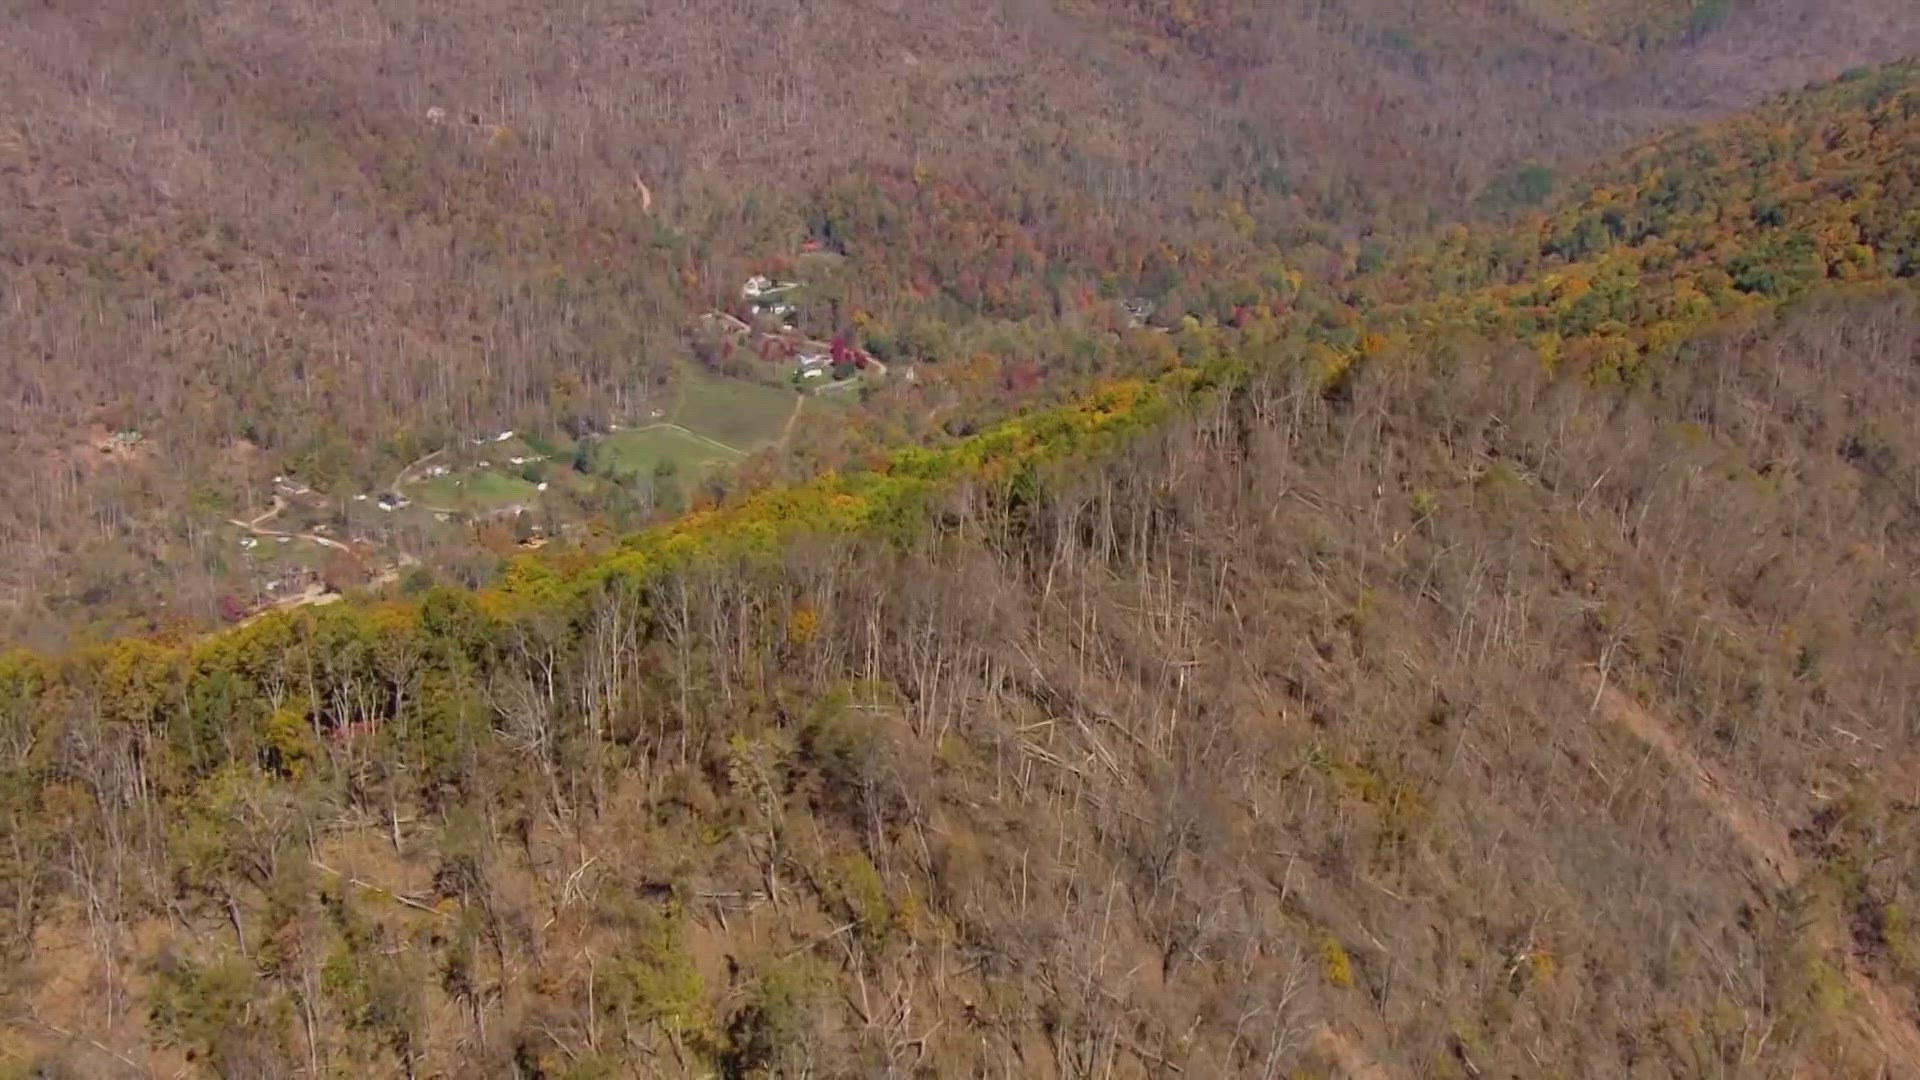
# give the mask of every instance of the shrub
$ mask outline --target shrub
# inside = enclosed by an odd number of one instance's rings
[[[149,1001],[150,1015],[155,1027],[172,1042],[197,1054],[213,1054],[217,1046],[245,1023],[250,1004],[261,994],[256,974],[236,956],[200,968],[183,959],[169,956],[159,960]]]
[[[873,779],[884,748],[869,714],[855,712],[848,707],[848,695],[843,691],[828,696],[817,705],[802,729],[800,743],[804,759],[833,787],[854,790],[862,788]]]
[[[1322,933],[1319,944],[1322,977],[1328,985],[1339,988],[1352,986],[1352,971],[1350,957],[1336,937],[1330,933]]]
[[[868,947],[876,951],[884,948],[893,928],[895,913],[876,868],[862,853],[854,852],[838,858],[830,867],[826,890],[830,900],[835,901],[854,922],[862,940]]]
[[[698,1034],[706,1028],[703,983],[686,951],[684,918],[676,906],[669,906],[641,912],[626,956],[597,970],[595,991],[601,1008],[610,1015],[624,1014],[631,1022],[656,1023],[671,1034],[681,1036]]]
[[[755,981],[748,1002],[729,1019],[725,1047],[720,1060],[722,1075],[730,1079],[787,1074],[787,1067],[803,1063],[821,1002],[820,987],[831,982],[830,976],[803,959],[773,964]]]

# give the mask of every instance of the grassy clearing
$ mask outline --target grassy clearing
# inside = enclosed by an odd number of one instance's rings
[[[323,573],[331,560],[340,556],[338,552],[302,538],[293,538],[284,543],[271,536],[257,536],[255,546],[248,548],[239,544],[237,536],[232,549],[232,566],[244,569],[255,585],[263,585],[268,581],[298,576],[303,573]]]
[[[476,459],[489,461],[504,467],[510,457],[536,457],[541,453],[523,439],[516,437],[505,441],[497,443],[490,442],[482,446],[473,448]]]
[[[677,427],[661,425],[615,433],[604,438],[595,449],[593,463],[595,472],[616,476],[631,473],[650,475],[662,460],[672,461],[682,477],[696,476],[716,466],[732,463],[739,455]]]
[[[535,486],[520,477],[490,469],[434,478],[418,486],[411,495],[420,503],[436,507],[489,509],[516,503],[531,502],[537,493]]]
[[[261,536],[256,538],[258,542],[253,548],[236,547],[251,563],[267,573],[276,573],[299,569],[319,570],[324,567],[333,550],[302,538],[293,538],[282,544],[276,537]]]
[[[745,453],[778,440],[797,397],[792,391],[735,379],[726,379],[690,371],[682,379],[679,400],[670,417],[676,423],[690,430],[718,441]]]

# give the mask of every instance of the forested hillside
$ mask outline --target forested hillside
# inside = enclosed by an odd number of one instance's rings
[[[1084,360],[1096,390],[792,483],[774,480],[595,553],[572,545],[511,557],[491,585],[277,612],[210,636],[178,632],[0,660],[4,755],[5,1061],[25,1075],[287,1075],[1834,1076],[1920,1074],[1919,765],[1920,304],[1913,287],[1920,70],[1880,67],[1636,151],[1530,216],[1355,247],[1334,267],[1224,263],[1165,285],[1187,296],[1175,326],[1118,329]]]
[[[508,541],[426,518],[400,526],[352,506],[426,455],[511,428],[544,442],[514,456],[592,459],[572,446],[583,433],[649,420],[694,368],[765,381],[765,357],[700,335],[698,316],[732,304],[750,272],[795,273],[809,289],[795,336],[853,341],[884,361],[919,366],[922,384],[887,385],[865,409],[813,411],[735,451],[748,476],[796,476],[979,424],[1035,390],[1156,363],[1155,346],[1124,339],[1123,299],[1147,298],[1161,327],[1233,314],[1218,281],[1336,280],[1386,238],[1538,203],[1590,159],[1658,131],[1748,107],[1770,93],[1920,47],[1909,4],[1896,0],[1625,0],[1603,3],[1239,2],[873,5],[679,5],[257,1],[215,6],[94,0],[0,12],[0,449],[17,465],[0,476],[4,635],[48,643],[246,616],[267,580],[309,573],[341,587],[422,566],[451,580],[484,580]],[[489,476],[502,504],[603,537],[676,504],[647,483],[610,475],[533,494]],[[284,474],[330,500],[284,532],[329,536],[339,548],[302,540],[284,568],[246,554],[233,522],[258,522]]]

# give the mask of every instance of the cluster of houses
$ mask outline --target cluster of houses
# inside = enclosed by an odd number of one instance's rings
[[[824,378],[828,373],[831,362],[830,356],[826,353],[812,351],[801,353],[795,356],[796,372],[800,378],[808,380]]]
[[[754,275],[742,285],[741,294],[753,315],[771,317],[779,320],[784,327],[795,310],[794,306],[789,302],[792,292],[800,287],[796,282],[775,282],[763,275]]]
[[[858,372],[874,371],[885,372],[885,366],[865,350],[854,346],[841,336],[837,336],[823,348],[816,342],[805,343],[791,352],[794,374],[801,380],[823,380],[831,376],[836,379],[848,378]]]
[[[310,568],[290,568],[285,574],[262,582],[260,586],[261,592],[270,597],[282,596],[288,593],[303,591],[320,584],[320,575]]]
[[[779,319],[780,331],[755,334],[752,324],[726,311],[710,311],[701,316],[701,325],[708,330],[736,337],[756,336],[759,355],[769,363],[788,364],[796,381],[826,383],[848,379],[856,372],[876,371],[884,374],[887,367],[869,353],[838,336],[831,342],[818,342],[795,333],[788,319],[794,313],[793,292],[801,287],[798,283],[777,281],[764,275],[752,275],[741,285],[740,294],[751,316]]]
[[[272,477],[270,492],[278,499],[288,503],[302,503],[310,507],[319,506],[320,496],[311,485],[296,476],[283,474]],[[309,588],[320,580],[311,570],[293,569],[259,586],[266,597],[280,598],[294,591]],[[395,488],[375,493],[358,493],[351,496],[353,502],[374,504],[381,511],[391,513],[413,505],[413,500]],[[260,551],[262,544],[289,545],[297,538],[294,534],[274,532],[260,529],[238,537],[239,548],[250,554]],[[437,463],[422,467],[412,474],[420,479],[447,477],[454,470],[449,464]],[[484,518],[512,517],[527,512],[529,508],[521,503],[492,509],[477,516]],[[472,446],[506,443],[517,433],[508,430],[467,440]],[[505,456],[505,462],[517,467],[545,460],[548,456],[537,454]],[[537,546],[546,540],[537,525],[522,546]],[[447,511],[432,508],[435,520],[445,523],[455,515]],[[354,536],[354,545],[373,547],[375,542],[366,536]],[[323,523],[311,525],[312,533],[327,533],[327,526]],[[538,491],[547,491],[549,483],[539,482],[534,485]],[[139,441],[137,437],[120,441],[130,446]]]
[[[374,500],[379,509],[390,512],[411,505],[411,500],[394,491],[387,491],[379,494]],[[365,494],[355,494],[354,500],[360,502],[368,501],[369,496]]]

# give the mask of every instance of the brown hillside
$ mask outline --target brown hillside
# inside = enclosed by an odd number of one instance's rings
[[[1118,460],[1057,470],[1023,497],[989,486],[955,494],[937,531],[905,547],[822,538],[772,560],[696,567],[638,593],[608,592],[565,622],[429,600],[411,639],[397,610],[362,652],[328,610],[277,626],[314,644],[328,712],[386,707],[356,700],[443,647],[461,650],[398,720],[316,741],[263,715],[264,773],[237,726],[195,727],[223,683],[208,667],[174,706],[132,646],[4,714],[9,743],[32,748],[8,781],[39,807],[11,819],[9,1044],[21,1063],[83,1076],[182,1064],[224,1076],[361,1075],[1500,1076],[1905,1076],[1915,1071],[1920,827],[1915,771],[1920,497],[1920,314],[1906,291],[1830,298],[1693,343],[1658,391],[1605,391],[1544,373],[1530,350],[1462,340],[1428,367],[1369,365],[1330,396],[1307,376],[1271,378],[1142,440]],[[238,672],[286,655],[298,644],[232,642]],[[176,762],[226,753],[234,763],[190,784]]]

